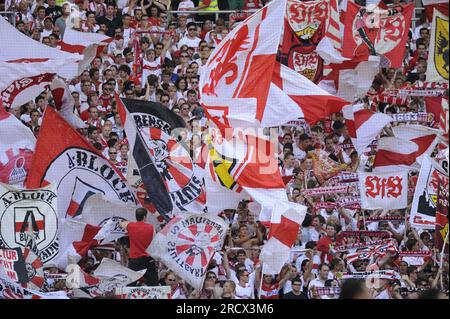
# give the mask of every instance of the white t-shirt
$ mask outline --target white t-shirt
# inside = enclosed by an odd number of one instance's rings
[[[195,49],[195,51],[197,51],[199,44],[201,40],[200,38],[196,37],[193,39],[191,39],[186,36],[180,40],[178,44],[178,48],[180,48],[184,45],[186,45]]]
[[[293,144],[293,153],[296,159],[297,159],[301,160],[305,158],[307,154],[306,153],[306,152],[302,150],[295,144]]]
[[[254,292],[253,285],[251,285],[247,283],[244,289],[243,287],[242,287],[238,284],[236,284],[236,296],[240,298],[241,299],[254,299]]]

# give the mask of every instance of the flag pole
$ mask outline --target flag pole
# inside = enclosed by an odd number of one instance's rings
[[[449,235],[449,231],[448,230],[443,244],[443,245],[440,256],[440,269],[443,269],[443,262],[445,247],[446,247]],[[443,279],[442,270],[441,272],[441,279],[440,277],[441,290],[444,286],[443,285]]]

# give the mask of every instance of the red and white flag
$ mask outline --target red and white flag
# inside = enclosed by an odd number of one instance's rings
[[[18,187],[22,187],[31,166],[31,163],[36,141],[35,137],[29,128],[25,126],[22,122],[13,115],[9,113],[1,106],[2,102],[0,100],[0,182]]]
[[[55,105],[55,107],[59,113],[72,127],[77,128],[83,128],[87,126],[79,117],[74,114],[74,108],[75,102],[68,87],[61,78],[55,78],[50,85],[50,88]]]
[[[290,255],[290,250],[296,239],[305,215],[306,209],[302,212],[297,209],[294,209],[285,203],[281,202],[277,202],[276,206],[273,210],[270,223],[269,240],[265,244],[261,252],[260,259],[264,262],[265,268],[265,273],[270,274],[279,274],[279,273],[284,265],[289,259]]]
[[[394,171],[403,168],[411,167],[419,169],[422,159],[424,155],[430,155],[438,142],[440,131],[419,125],[408,125],[396,126],[392,128],[395,137],[383,137],[378,140],[378,148],[373,167],[375,172],[388,171]]]
[[[408,189],[408,170],[404,170],[394,173],[367,173],[359,172],[359,187],[361,199],[361,208],[366,209],[402,209],[407,207]]]
[[[330,113],[338,111],[346,102],[327,93],[293,70],[276,62],[276,56],[281,35],[286,8],[286,0],[280,0],[271,2],[239,25],[223,40],[210,57],[200,77],[201,99],[206,114],[219,128],[234,127],[277,126],[303,116],[308,122],[313,123]]]
[[[37,188],[42,187],[52,182],[56,182],[58,186],[58,210],[60,218],[71,218],[81,214],[85,201],[94,194],[101,193],[106,197],[119,200],[125,203],[137,204],[134,193],[129,188],[125,179],[117,168],[109,161],[74,129],[52,108],[46,108],[32,164],[26,183],[26,188]],[[54,132],[64,132],[64,134],[58,134]]]
[[[372,85],[374,77],[379,72],[380,58],[373,55],[362,59],[353,59],[349,61],[344,60],[340,61],[336,58],[334,63],[329,65],[331,72],[327,75],[319,82],[318,86],[331,94],[333,94],[349,102],[353,102],[355,99],[364,97]]]
[[[344,25],[343,56],[347,58],[360,57],[366,57],[377,54],[383,56],[387,63],[392,67],[397,68],[401,67],[408,37],[408,32],[411,24],[414,8],[414,4],[400,5],[388,7],[381,2],[377,7],[369,9],[358,5],[353,2],[348,2],[345,16]]]
[[[196,289],[201,290],[208,266],[216,251],[220,251],[227,232],[227,226],[225,222],[222,218],[209,214],[184,214],[183,216],[179,215],[174,217],[155,237],[147,251],[151,256],[160,260],[170,269]]]
[[[391,117],[383,113],[376,113],[364,108],[364,104],[355,104],[353,105],[348,105],[342,109],[349,135],[358,154],[363,154],[365,150],[376,138],[382,129],[392,121]]]
[[[59,254],[56,260],[56,266],[65,272],[67,265],[79,262],[83,257],[87,256],[88,251],[94,246],[98,246],[100,242],[94,238],[100,230],[100,227],[93,226],[77,220],[71,219],[64,219],[61,230],[59,237],[60,238],[59,245]]]
[[[60,50],[71,53],[76,53],[84,55],[85,59],[93,61],[92,60],[98,53],[102,51],[104,47],[108,45],[113,39],[105,35],[97,33],[85,32],[81,32],[70,28],[66,28],[63,39],[59,41],[58,45]]]
[[[65,79],[70,80],[78,75],[89,66],[91,59],[82,55],[65,52],[42,44],[21,33],[10,24],[0,15],[0,30],[3,30],[0,34],[0,43],[12,45],[3,45],[0,49],[0,62],[20,63],[33,61],[35,63],[40,62],[51,61],[59,64],[58,60],[64,60],[64,64],[59,66],[56,73]],[[32,65],[28,65],[29,69],[34,67]],[[43,73],[40,72],[33,75],[39,75]],[[9,73],[1,73],[4,75]]]

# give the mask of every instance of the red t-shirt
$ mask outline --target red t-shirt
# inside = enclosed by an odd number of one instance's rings
[[[130,222],[127,227],[128,234],[130,242],[130,247],[129,258],[134,258],[147,257],[150,255],[146,253],[146,250],[151,243],[154,233],[154,229],[153,225],[142,222]]]

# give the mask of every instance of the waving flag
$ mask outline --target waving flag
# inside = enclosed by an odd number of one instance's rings
[[[203,182],[196,172],[196,167],[190,158],[188,150],[184,148],[182,144],[177,142],[175,129],[183,129],[185,124],[182,118],[157,103],[126,99],[122,100],[116,97],[120,116],[130,145],[134,166],[128,166],[128,179],[133,186],[138,187],[143,184],[148,196],[145,200],[152,201],[159,213],[167,218],[169,213],[194,212],[200,212],[204,211],[205,197]]]
[[[414,8],[414,4],[400,5],[393,7],[388,7],[381,2],[376,8],[369,9],[360,6],[353,2],[348,2],[344,22],[343,57],[349,58],[358,57],[367,57],[370,55],[381,55],[390,67],[397,68],[401,67],[408,37],[408,33],[411,23]]]
[[[449,246],[447,234],[449,230],[448,214],[449,208],[449,177],[444,175],[438,175],[438,188],[436,208],[435,236],[435,246],[441,251],[445,247],[444,253],[448,253],[448,248]],[[447,237],[447,242],[444,241]]]
[[[201,289],[208,266],[216,251],[220,251],[228,228],[224,220],[219,217],[209,214],[191,214],[175,216],[155,237],[147,251],[151,256],[160,260],[170,269],[196,289]]]
[[[135,212],[138,206],[131,204],[126,204],[118,200],[113,200],[106,197],[100,192],[89,197],[84,203],[82,213],[81,211],[82,221],[94,226],[102,227],[98,236],[105,236],[102,241],[103,244],[107,241],[113,241],[119,238],[127,235],[126,231],[119,227],[119,223],[125,221],[135,221]],[[148,222],[154,225],[155,229],[158,230],[159,226],[159,222],[153,214],[149,214],[148,218],[149,218]]]
[[[445,181],[449,179],[440,169],[437,163],[427,155],[423,159],[417,183],[411,208],[410,222],[413,227],[429,229],[435,229],[436,222],[441,222],[441,219],[436,220],[436,215],[438,204],[439,183],[443,183],[445,186]]]
[[[46,108],[35,153],[29,175],[26,182],[27,188],[35,188],[44,186],[52,182],[58,183],[58,210],[60,218],[70,218],[80,215],[84,204],[88,197],[100,192],[109,198],[120,200],[124,203],[136,204],[136,199],[134,193],[128,186],[124,178],[114,165],[105,158],[92,146],[59,115],[51,108]],[[64,134],[55,134],[55,132],[64,132]]]
[[[392,121],[391,117],[382,113],[376,113],[364,108],[364,104],[357,104],[344,107],[342,111],[344,116],[346,125],[353,144],[358,154],[363,154],[365,150],[376,138],[382,129]]]
[[[113,39],[105,35],[97,33],[84,32],[80,32],[70,28],[67,28],[64,33],[64,38],[58,43],[59,49],[66,52],[73,53],[83,54],[86,60],[92,60],[98,53],[102,51],[104,47],[108,45]]]
[[[87,256],[89,249],[100,244],[99,240],[95,239],[95,237],[100,230],[100,227],[93,226],[74,219],[65,219],[62,225],[62,228],[60,234],[60,239],[59,254],[56,260],[56,266],[65,272],[67,265],[79,262],[83,257]]]
[[[74,114],[75,102],[68,87],[61,78],[54,78],[51,84],[50,83],[50,88],[56,109],[59,113],[72,127],[77,128],[83,128],[87,125],[78,117]]]
[[[34,63],[50,61],[59,64],[61,59],[65,63],[59,67],[56,73],[62,77],[69,80],[75,77],[88,67],[91,61],[88,56],[86,59],[83,55],[65,52],[42,44],[21,33],[10,24],[0,15],[0,39],[0,43],[6,44],[15,44],[13,45],[3,45],[0,49],[0,62],[19,63]],[[33,65],[25,65],[29,68],[33,68]],[[8,74],[3,72],[3,75]],[[36,76],[42,73],[37,73]]]
[[[330,113],[338,111],[346,104],[343,100],[330,95],[290,68],[275,62],[286,8],[286,0],[273,1],[236,27],[219,45],[211,55],[200,77],[201,101],[207,115],[219,128],[259,126],[265,127],[276,126],[303,117],[312,124]]]
[[[306,214],[306,207],[302,207],[302,209],[297,209],[288,203],[284,202],[277,202],[275,207],[273,209],[270,223],[269,236],[269,240],[264,246],[261,252],[260,259],[264,262],[265,268],[265,273],[278,275],[285,263],[289,260],[291,248],[295,242],[302,222]]]
[[[380,172],[382,171],[397,170],[401,167],[418,167],[421,162],[424,155],[430,155],[437,143],[440,131],[419,125],[408,125],[393,126],[393,132],[395,137],[383,137],[378,140],[378,148],[373,166],[376,171]]]
[[[13,115],[7,112],[2,106],[2,102],[0,100],[0,182],[5,184],[14,185],[18,187],[22,186],[29,171],[36,141],[35,137],[29,128],[25,126],[22,122]]]

